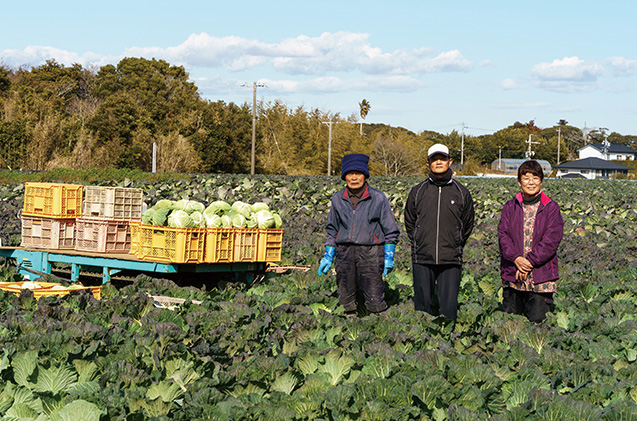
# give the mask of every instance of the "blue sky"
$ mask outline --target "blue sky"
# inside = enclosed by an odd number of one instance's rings
[[[465,134],[476,135],[492,133],[516,122],[534,121],[538,127],[550,127],[563,118],[575,127],[603,128],[626,135],[637,135],[637,3],[629,0],[476,1],[326,0],[315,2],[299,1],[126,1],[92,2],[69,0],[39,1],[11,2],[2,6],[0,30],[0,64],[15,68],[37,66],[52,58],[66,65],[79,63],[86,67],[115,64],[125,57],[157,58],[185,67],[205,99],[239,103],[252,102],[252,82],[263,84],[257,91],[258,100],[270,101],[281,100],[291,108],[305,106],[345,117],[359,114],[359,102],[364,98],[372,105],[366,121],[404,127],[415,132],[426,130],[448,133],[465,125]]]

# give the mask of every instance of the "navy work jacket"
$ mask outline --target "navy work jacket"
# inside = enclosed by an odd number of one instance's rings
[[[383,192],[366,184],[365,189],[359,202],[354,210],[346,188],[336,193],[332,198],[326,229],[327,235],[327,241],[325,245],[333,247],[337,244],[366,245],[396,244],[399,236],[399,229],[397,225],[388,200]]]

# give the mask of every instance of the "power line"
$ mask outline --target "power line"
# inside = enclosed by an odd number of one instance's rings
[[[482,128],[475,127],[469,126],[465,126],[465,128],[475,130],[480,130],[482,131],[495,133],[495,132],[499,130],[497,130]]]

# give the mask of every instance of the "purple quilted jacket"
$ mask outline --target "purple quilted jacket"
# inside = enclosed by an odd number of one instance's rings
[[[532,251],[525,256],[533,264],[532,277],[533,282],[537,284],[559,279],[557,250],[563,236],[563,221],[560,210],[559,205],[550,199],[545,193],[541,191],[541,197],[535,221],[533,234]],[[501,259],[501,277],[504,281],[515,282],[516,267],[513,261],[518,257],[524,255],[523,222],[524,215],[522,200],[522,193],[518,193],[514,198],[506,202],[503,208],[500,221],[498,225],[498,234]]]

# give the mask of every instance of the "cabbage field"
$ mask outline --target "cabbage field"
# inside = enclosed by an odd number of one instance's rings
[[[106,284],[99,302],[89,294],[73,293],[63,298],[45,297],[36,302],[28,291],[18,296],[0,291],[0,415],[3,419],[118,420],[168,419],[189,420],[429,420],[570,420],[631,420],[637,416],[637,183],[628,181],[545,180],[545,192],[561,205],[566,230],[559,253],[561,274],[554,309],[543,324],[532,324],[523,317],[502,313],[496,228],[502,205],[518,191],[516,180],[463,178],[476,203],[476,227],[466,247],[457,323],[454,328],[447,320],[413,311],[409,249],[403,232],[396,250],[396,270],[387,277],[388,311],[373,316],[360,309],[357,317],[346,317],[338,305],[334,275],[315,275],[325,239],[324,229],[330,198],[344,184],[336,177],[201,175],[154,183],[127,181],[123,186],[143,188],[149,207],[162,199],[264,203],[279,213],[284,228],[283,265],[312,265],[312,271],[268,276],[261,284],[249,285],[227,278],[198,279],[196,283],[138,275],[133,282]],[[3,244],[18,245],[23,188],[19,184],[1,186],[0,236]],[[370,184],[386,192],[402,230],[402,210],[408,193],[419,178],[370,178]],[[148,294],[187,299],[186,303],[167,306],[153,301]],[[6,261],[0,269],[0,281],[17,279],[12,264]]]

